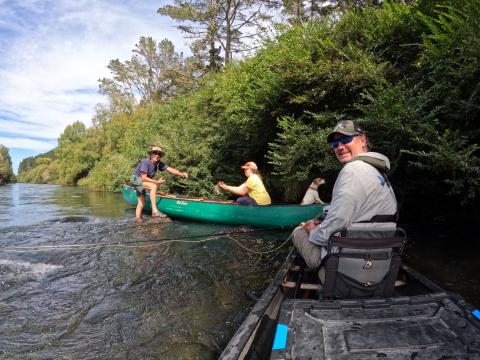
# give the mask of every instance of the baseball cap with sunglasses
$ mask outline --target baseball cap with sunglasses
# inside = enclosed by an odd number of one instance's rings
[[[363,128],[358,125],[352,120],[343,120],[339,122],[338,122],[334,128],[329,134],[327,138],[327,140],[330,144],[334,140],[335,134],[339,134],[351,136],[360,135],[364,134],[364,132]],[[347,143],[342,143],[345,144]]]
[[[344,135],[338,139],[329,141],[330,146],[334,149],[338,148],[338,147],[341,142],[344,146],[345,145],[351,142],[355,136],[360,136],[358,135]]]

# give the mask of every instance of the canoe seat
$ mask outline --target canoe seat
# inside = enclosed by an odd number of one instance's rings
[[[366,229],[356,230],[342,229],[333,233],[329,240],[327,249],[328,254],[323,261],[319,276],[323,286],[321,297],[326,298],[355,298],[378,297],[392,297],[395,284],[401,263],[401,256],[407,240],[406,233],[403,229],[397,228],[390,230]]]

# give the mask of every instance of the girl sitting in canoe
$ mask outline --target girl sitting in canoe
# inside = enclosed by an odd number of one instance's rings
[[[250,161],[241,166],[241,168],[248,180],[239,186],[231,186],[226,184],[222,181],[218,181],[218,186],[223,189],[237,195],[242,195],[235,201],[240,205],[267,205],[271,204],[271,200],[259,174],[257,165],[254,162]]]

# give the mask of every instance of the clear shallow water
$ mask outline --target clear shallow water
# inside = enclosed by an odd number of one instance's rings
[[[242,249],[232,238],[253,251],[267,251],[281,244],[288,236],[288,232],[249,232],[247,228],[182,222],[163,223],[161,219],[148,219],[140,226],[133,219],[133,209],[123,202],[120,194],[92,192],[84,188],[43,185],[16,184],[0,187],[0,359],[214,359],[218,356],[253,304],[248,293],[260,294],[284,258],[286,249],[275,255],[261,257]],[[230,238],[220,235],[226,231],[232,233]]]

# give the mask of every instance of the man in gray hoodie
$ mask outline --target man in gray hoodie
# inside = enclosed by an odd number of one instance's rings
[[[338,176],[333,189],[332,200],[326,218],[320,223],[316,220],[310,220],[303,225],[296,228],[293,233],[293,242],[309,268],[317,269],[327,253],[326,248],[330,235],[340,228],[358,229],[367,227],[372,228],[391,229],[397,227],[394,218],[397,212],[397,204],[394,192],[384,172],[391,167],[388,158],[381,154],[368,151],[367,138],[362,128],[350,120],[339,121],[328,136],[327,140],[331,146],[339,162],[344,165]]]

